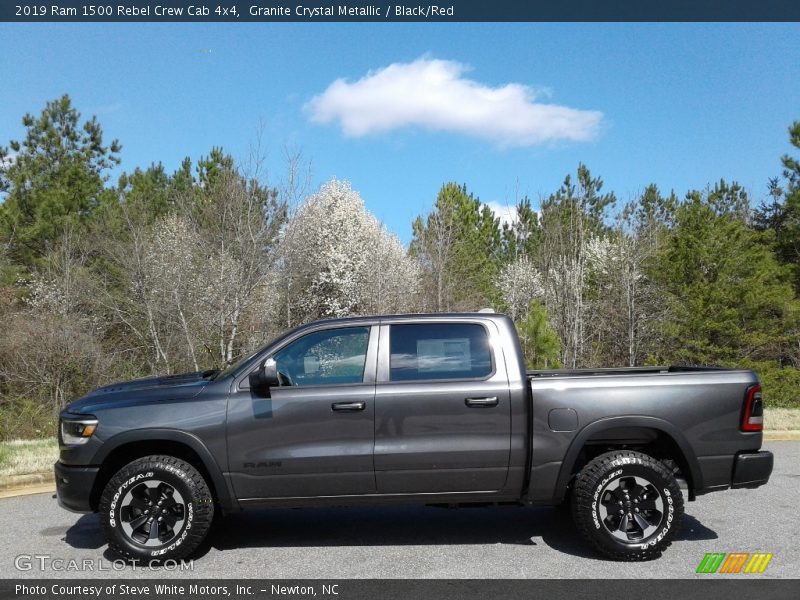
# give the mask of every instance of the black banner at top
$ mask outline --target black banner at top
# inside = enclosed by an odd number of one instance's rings
[[[800,0],[441,0],[436,4],[413,3],[402,0],[348,1],[316,0],[132,0],[1,0],[0,5],[0,21],[13,22],[424,22],[528,22],[569,21],[593,22],[614,21],[698,22],[800,21]]]

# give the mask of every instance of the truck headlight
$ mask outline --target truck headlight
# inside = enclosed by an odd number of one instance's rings
[[[97,427],[98,421],[92,417],[89,418],[61,419],[60,429],[61,439],[65,445],[78,445],[85,444],[94,433]]]

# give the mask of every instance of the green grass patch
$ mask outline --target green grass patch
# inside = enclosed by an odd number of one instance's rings
[[[58,444],[55,438],[32,440],[16,440],[0,443],[0,477],[43,472],[51,470],[54,462],[58,459]]]

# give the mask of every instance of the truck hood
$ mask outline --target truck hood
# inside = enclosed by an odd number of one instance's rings
[[[66,412],[76,414],[89,413],[107,407],[111,404],[118,406],[122,404],[128,405],[143,404],[167,400],[175,400],[192,398],[201,392],[211,380],[203,374],[209,375],[208,371],[141,379],[128,382],[115,383],[95,389],[83,397],[69,404],[66,408]]]

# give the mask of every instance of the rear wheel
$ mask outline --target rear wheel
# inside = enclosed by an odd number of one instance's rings
[[[573,491],[572,514],[578,529],[601,552],[617,560],[648,560],[659,557],[672,540],[679,527],[683,512],[683,498],[679,485],[671,471],[661,462],[643,453],[631,451],[616,451],[600,455],[586,465],[576,478]]]
[[[171,456],[149,456],[132,461],[113,476],[104,489],[99,507],[110,548],[122,556],[148,563],[185,557],[198,547],[205,537],[213,519],[213,499],[207,484],[202,475],[189,463]]]

